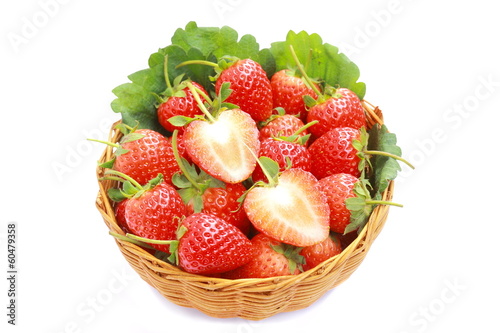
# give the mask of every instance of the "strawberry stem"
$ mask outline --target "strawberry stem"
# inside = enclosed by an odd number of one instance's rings
[[[195,86],[190,82],[188,82],[187,85],[192,94],[196,101],[200,109],[205,115],[211,123],[215,122],[216,120],[210,113],[205,106],[201,100],[200,97],[199,93]]]
[[[140,190],[144,190],[143,186],[141,185],[135,180],[131,177],[121,172],[114,170],[107,170],[105,173],[105,175],[111,174],[112,175],[119,176],[117,177],[110,177],[108,178],[113,178],[113,180],[117,180],[123,182],[124,182],[124,180],[128,181],[133,185]]]
[[[322,94],[317,87],[312,81],[305,71],[304,67],[303,67],[298,58],[294,50],[293,45],[290,45],[290,50],[293,58],[297,66],[297,67],[304,79],[311,88],[318,95],[316,96],[321,96]]]
[[[317,119],[306,124],[300,128],[295,132],[291,135],[293,136],[297,136],[304,131],[310,127],[320,122]]]
[[[153,250],[155,250],[153,247],[148,244],[141,241],[136,240],[126,236],[115,233],[111,231],[109,231],[109,234],[117,239],[129,242],[139,246]]]
[[[168,89],[172,89],[172,86],[170,82],[168,71],[168,54],[166,54],[164,58],[164,72],[165,82],[167,86]]]
[[[106,141],[104,141],[96,139],[87,138],[88,141],[96,142],[105,144],[112,147],[117,148],[121,148],[121,146],[119,144]]]
[[[150,239],[134,235],[134,234],[127,233],[126,236],[127,237],[131,239],[143,242],[152,244],[165,245],[170,245],[174,243],[178,243],[180,241],[176,240],[160,240]]]
[[[176,68],[178,68],[187,65],[196,64],[203,65],[207,65],[216,68],[220,66],[216,63],[204,60],[188,60],[177,65]]]
[[[410,168],[415,169],[415,167],[409,162],[403,158],[397,155],[382,151],[379,151],[367,150],[362,152],[369,155],[379,155],[388,157],[393,158],[402,162],[409,166]]]
[[[403,205],[401,204],[387,201],[379,200],[365,200],[366,204],[373,205],[379,205],[377,204],[383,205],[387,205],[399,207],[403,207]]]

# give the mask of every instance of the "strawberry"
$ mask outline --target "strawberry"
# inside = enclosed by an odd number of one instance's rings
[[[316,100],[317,95],[313,88],[310,87],[306,80],[305,80],[295,71],[285,69],[277,72],[271,77],[271,85],[273,96],[273,108],[281,107],[284,108],[287,114],[296,115],[301,119],[305,121],[307,118],[307,112],[304,101],[303,96],[307,95]],[[315,85],[316,89],[319,89],[317,85]]]
[[[188,215],[202,212],[214,215],[239,228],[243,233],[248,234],[250,227],[250,223],[244,211],[240,207],[238,200],[246,191],[245,186],[241,183],[232,184],[223,182],[214,178],[203,171],[198,171],[195,165],[190,163],[185,159],[180,156],[181,151],[178,139],[178,131],[176,130],[171,137],[174,150],[174,154],[182,172],[177,174],[171,179],[176,187],[179,188],[178,192],[186,205]]]
[[[272,168],[265,168],[273,171],[274,175],[269,176],[269,184],[262,186],[254,186],[247,193],[243,203],[244,210],[255,228],[268,236],[285,243],[297,246],[306,246],[315,244],[323,240],[328,236],[329,228],[329,208],[324,195],[316,188],[317,180],[311,173],[298,168],[286,170],[278,174],[279,165],[271,160],[261,156],[260,161],[269,161],[273,164]],[[265,173],[271,174],[270,170]]]
[[[346,88],[340,88],[336,89],[330,85],[326,84],[320,92],[319,88],[307,74],[304,68],[300,63],[293,47],[290,45],[290,51],[303,78],[316,93],[316,98],[305,94],[304,99],[308,110],[307,117],[307,122],[318,121],[319,123],[310,129],[311,134],[317,138],[334,128],[341,127],[351,127],[357,129],[362,127],[366,127],[366,119],[361,102],[355,93]]]
[[[340,240],[341,245],[342,249],[344,249],[348,247],[358,236],[358,234],[357,230],[355,230],[345,234],[336,234],[336,235]]]
[[[351,127],[357,129],[362,127],[366,127],[366,119],[362,105],[357,95],[348,89],[344,88],[338,88],[331,91],[318,98],[312,107],[310,107],[307,117],[308,122],[316,120],[320,122],[309,130],[315,137],[319,137],[331,129],[338,127]]]
[[[239,229],[220,218],[209,214],[201,213],[196,213],[188,217],[182,222],[182,226],[187,229],[179,239],[178,248],[178,255],[180,267],[187,272],[198,274],[215,274],[225,272],[236,268],[245,264],[252,259],[253,254],[252,243]]]
[[[123,189],[114,189],[110,192],[110,196],[115,200],[124,199],[120,204],[117,217],[130,233],[152,240],[172,240],[176,238],[176,233],[182,217],[186,215],[186,208],[180,196],[176,191],[174,187],[165,182],[161,174],[143,186],[138,183],[130,177],[121,173],[111,170],[107,174],[119,176],[124,183]],[[158,250],[165,252],[169,252],[169,245],[160,245],[151,243],[151,245]]]
[[[259,134],[256,124],[249,114],[239,109],[226,109],[223,104],[224,96],[229,96],[226,84],[219,95],[219,99],[211,113],[200,103],[199,105],[207,119],[201,120],[193,120],[187,127],[184,133],[183,138],[187,153],[193,162],[210,175],[227,183],[238,183],[247,179],[255,169],[256,163],[254,156],[258,155],[260,147]]]
[[[277,162],[279,166],[279,170],[283,171],[287,168],[299,168],[306,171],[311,171],[311,157],[309,152],[305,146],[295,142],[291,142],[281,139],[267,138],[261,142],[260,153],[259,152],[260,157],[265,156]],[[254,182],[266,180],[266,177],[261,167],[257,165],[252,175],[252,178]]]
[[[253,247],[254,255],[248,263],[222,275],[225,278],[232,279],[255,278],[262,278],[291,275],[298,275],[301,271],[301,265],[303,262],[303,257],[297,254],[301,249],[280,242],[261,233],[259,233],[252,238],[251,242]]]
[[[184,142],[183,135],[179,133],[179,130],[177,130],[177,134],[176,139],[177,140],[175,148],[178,152],[180,156],[181,157],[185,159],[189,162],[192,162],[186,150],[185,144]],[[167,138],[167,141],[168,139],[170,145],[172,146],[173,144],[173,135]],[[179,164],[179,161],[176,162]]]
[[[300,129],[305,126],[302,120],[295,116],[286,114],[281,115],[271,116],[270,121],[266,123],[259,131],[259,137],[261,141],[267,138],[286,136],[290,136],[296,133]],[[308,134],[308,130],[304,130],[297,135],[304,136]]]
[[[173,132],[176,128],[182,133],[185,127],[173,125],[169,120],[169,119],[175,116],[196,117],[194,116],[203,114],[200,109],[199,109],[191,91],[184,82],[173,87],[169,87],[169,93],[161,99],[161,103],[157,109],[158,119],[159,123],[168,131]],[[204,94],[207,95],[207,93],[201,85],[195,82],[191,83]],[[205,101],[204,97],[200,96],[201,100]]]
[[[303,267],[304,271],[311,269],[322,263],[322,262],[341,253],[342,251],[341,243],[337,235],[331,235],[323,241],[314,245],[305,247],[298,253],[304,257],[304,263]]]
[[[213,215],[221,218],[240,229],[244,234],[248,234],[250,229],[250,223],[243,209],[240,209],[239,204],[237,200],[245,193],[246,189],[240,182],[236,184],[225,184],[220,187],[210,187],[205,190],[201,196],[201,198],[203,205],[201,212]],[[192,202],[186,205],[188,214],[193,214],[195,210]]]
[[[145,184],[160,173],[163,174],[165,181],[171,184],[171,176],[180,170],[175,160],[172,148],[167,138],[155,131],[147,129],[139,129],[131,134],[124,136],[121,147],[125,152],[117,155],[113,168],[118,171],[128,175],[141,184]],[[136,135],[142,136],[138,140]]]
[[[347,225],[350,223],[351,213],[346,206],[345,200],[348,198],[357,197],[353,190],[355,185],[360,180],[350,174],[343,173],[339,173],[320,179],[317,185],[320,190],[326,195],[330,210],[330,229],[335,232],[343,234]]]
[[[342,128],[335,128],[326,133],[311,144],[308,149],[311,155],[311,164],[312,162],[311,172],[319,179],[326,177],[333,174],[342,173],[348,173],[358,178],[361,173],[359,166],[361,159],[358,155],[358,151],[353,145],[353,140],[360,140],[360,131],[356,129],[347,127]]]
[[[125,208],[127,201],[125,200],[121,200],[115,204],[114,210],[116,221],[118,225],[123,231],[127,233],[130,232],[129,227],[128,229],[127,223],[125,217]]]
[[[124,135],[119,143],[115,143],[92,139],[87,140],[103,143],[116,148],[114,153],[115,158],[99,165],[104,168],[112,168],[119,172],[127,175],[142,185],[144,185],[161,173],[167,183],[171,184],[171,176],[180,170],[174,156],[172,147],[168,139],[158,132],[148,129],[136,129],[122,123],[116,126]]]
[[[215,80],[215,92],[220,95],[221,86],[225,83],[229,84],[232,91],[231,95],[227,98],[226,102],[236,105],[240,109],[248,113],[257,122],[263,121],[271,116],[273,107],[273,99],[271,85],[266,73],[260,64],[251,59],[241,59],[234,57],[224,57],[217,63],[199,60],[186,61],[178,65],[177,67],[194,64],[200,64],[214,67],[217,74],[213,79]]]
[[[216,82],[215,87],[217,94],[220,90],[221,86],[224,82],[229,82],[233,91],[225,102],[236,104],[241,109],[250,114],[256,122],[265,120],[271,116],[273,106],[271,85],[266,73],[262,68],[260,64],[250,59],[244,59],[242,60],[237,60],[221,72]]]

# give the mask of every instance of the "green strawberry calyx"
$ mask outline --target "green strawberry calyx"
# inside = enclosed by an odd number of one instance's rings
[[[226,82],[222,84],[219,93],[213,101],[205,94],[191,83],[187,81],[187,85],[194,97],[200,110],[202,111],[203,115],[200,115],[193,118],[184,116],[172,116],[168,121],[173,125],[181,127],[186,125],[195,120],[199,120],[208,121],[212,123],[216,122],[219,114],[226,110],[237,108],[235,104],[224,102],[232,92],[230,88],[230,83]],[[205,103],[202,102],[200,95],[205,99]]]
[[[351,212],[350,224],[345,228],[345,233],[356,230],[359,233],[366,224],[374,208],[378,205],[389,205],[403,207],[399,204],[382,200],[382,194],[387,188],[390,181],[394,180],[401,169],[398,161],[402,162],[413,168],[415,167],[401,156],[401,150],[396,144],[397,140],[395,134],[389,132],[385,125],[375,124],[368,133],[363,126],[360,130],[360,136],[352,141],[352,145],[358,151],[357,155],[360,159],[358,166],[361,175],[353,190],[356,195],[356,197],[346,199],[346,206]]]
[[[303,132],[310,127],[320,122],[317,119],[306,124],[300,128],[295,131],[292,135],[288,136],[283,136],[273,137],[273,139],[281,141],[285,141],[293,143],[296,143],[300,145],[305,145],[309,139],[311,135],[312,134],[301,135],[302,131]]]
[[[294,274],[297,268],[301,272],[303,272],[303,266],[306,262],[304,257],[300,253],[303,247],[299,247],[289,244],[281,243],[277,245],[270,245],[271,248],[276,252],[283,255],[288,259],[288,263],[290,274]]]
[[[196,167],[194,164],[190,164],[186,159],[180,156],[178,149],[178,130],[174,130],[172,137],[172,144],[174,156],[181,172],[173,175],[172,181],[175,186],[179,188],[178,192],[185,204],[192,203],[195,214],[203,211],[203,203],[202,196],[208,188],[225,188],[226,184],[222,181],[214,178],[202,170],[198,172]]]
[[[374,208],[378,205],[389,205],[399,207],[403,207],[403,205],[389,201],[379,200],[373,200],[368,189],[369,184],[368,180],[361,177],[359,181],[354,185],[353,192],[357,196],[346,199],[345,203],[347,208],[351,211],[350,223],[346,227],[344,234],[348,233],[355,230],[361,231],[366,224]]]
[[[163,253],[157,253],[156,255],[176,266],[180,265],[179,264],[179,260],[178,253],[179,241],[188,229],[181,224],[176,233],[177,239],[173,240],[159,240],[142,237],[136,235],[131,233],[127,233],[126,235],[121,235],[114,233],[109,233],[114,237],[140,246],[155,249],[148,244],[169,245],[169,250],[170,254],[162,252]]]
[[[104,175],[106,175],[99,180],[112,180],[117,181],[122,183],[121,188],[112,188],[108,190],[108,195],[110,199],[116,202],[119,202],[126,199],[135,198],[142,196],[145,192],[153,189],[163,181],[163,174],[159,173],[158,176],[152,179],[145,185],[141,185],[131,177],[123,173],[119,172],[115,170],[107,170]]]

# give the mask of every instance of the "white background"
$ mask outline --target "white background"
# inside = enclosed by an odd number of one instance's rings
[[[470,331],[479,332],[499,332],[500,301],[498,258],[499,223],[498,208],[498,132],[500,97],[500,77],[497,8],[491,0],[462,1],[392,0],[326,2],[313,0],[303,1],[233,0],[163,1],[29,0],[0,3],[1,84],[0,263],[0,331],[17,332],[171,332],[173,327],[183,328],[183,332],[258,333],[279,331],[298,332],[321,327],[334,332],[376,332],[397,333]],[[394,201],[404,204],[404,208],[391,208],[387,224],[364,261],[351,278],[309,308],[256,322],[237,319],[214,319],[166,301],[136,275],[118,251],[94,205],[97,188],[94,167],[103,147],[86,141],[86,137],[105,137],[112,122],[120,117],[111,111],[112,88],[127,81],[126,75],[147,67],[148,55],[169,44],[175,30],[194,20],[201,26],[230,26],[241,34],[253,34],[262,47],[284,39],[289,30],[319,33],[325,42],[339,46],[361,69],[361,80],[367,84],[366,99],[382,108],[388,128],[397,135],[405,157],[418,166],[414,173],[405,168],[397,181]],[[10,221],[18,224],[18,269],[17,326],[7,325],[7,269],[6,230]]]

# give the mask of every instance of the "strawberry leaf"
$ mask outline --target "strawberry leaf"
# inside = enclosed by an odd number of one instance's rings
[[[309,34],[304,31],[297,33],[290,31],[287,36],[285,41],[272,43],[270,50],[276,60],[276,71],[289,68],[294,68],[296,63],[290,51],[290,45],[292,45],[296,53],[301,64],[305,64],[306,73],[312,78],[318,78],[324,80],[326,84],[335,87],[339,86],[352,90],[362,100],[366,91],[366,84],[357,81],[360,75],[359,68],[334,46],[323,42],[321,38],[318,34]]]
[[[401,169],[398,160],[395,159],[388,156],[378,155],[374,155],[370,157],[371,165],[371,169],[370,182],[374,190],[373,199],[379,199],[381,194],[388,186],[390,181],[395,179]],[[395,133],[389,133],[386,126],[375,124],[369,132],[368,150],[379,151],[389,153],[396,156],[401,156],[401,150],[399,146],[397,146],[397,139]]]
[[[209,92],[214,90],[210,77],[215,74],[212,67],[198,64],[188,65],[181,68],[175,68],[178,64],[191,60],[201,60],[216,61],[224,56],[231,55],[242,59],[249,58],[259,62],[270,78],[275,71],[275,60],[269,49],[260,49],[254,37],[250,35],[244,35],[238,41],[238,35],[236,31],[228,27],[217,28],[205,27],[199,28],[195,22],[189,22],[184,29],[178,29],[171,39],[172,44],[160,49],[151,55],[148,62],[149,68],[138,71],[128,76],[130,81],[114,88],[112,92],[116,95],[116,99],[112,101],[111,106],[114,112],[122,114],[122,122],[128,125],[134,125],[139,121],[139,128],[148,128],[169,135],[159,123],[157,117],[157,108],[158,98],[167,88],[164,68],[165,56],[168,55],[168,80],[173,81],[178,77],[183,74],[188,78],[202,85]]]

